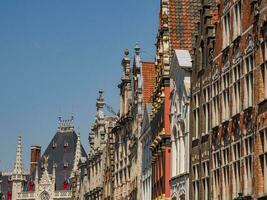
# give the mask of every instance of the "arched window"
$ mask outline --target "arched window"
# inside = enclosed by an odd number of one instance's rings
[[[41,200],[49,200],[50,198],[49,194],[47,192],[43,192],[41,195]]]
[[[171,172],[172,170],[172,175],[173,177],[177,175],[177,159],[178,157],[177,152],[178,154],[177,147],[177,129],[175,125],[173,128],[172,134],[171,138],[172,136],[172,151],[171,149],[172,155],[171,159],[172,161],[172,167]]]
[[[179,149],[180,147],[179,152],[179,162],[180,164],[179,169],[179,173],[184,173],[185,169],[185,137],[184,137],[182,132],[179,132]]]
[[[179,200],[185,200],[185,194],[181,194],[183,195],[180,195]]]

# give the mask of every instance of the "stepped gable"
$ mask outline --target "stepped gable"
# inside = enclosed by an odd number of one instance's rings
[[[44,171],[44,167],[45,159],[48,155],[48,165],[47,169],[49,174],[52,174],[53,166],[55,163],[56,167],[56,190],[64,190],[64,180],[69,181],[68,190],[70,186],[70,178],[75,158],[76,142],[77,144],[78,137],[74,129],[73,120],[73,116],[71,120],[63,120],[59,117],[59,125],[56,133],[48,146],[42,156],[38,164],[39,177],[41,177]],[[81,157],[88,157],[82,145],[81,146]],[[35,170],[32,175],[34,178]]]

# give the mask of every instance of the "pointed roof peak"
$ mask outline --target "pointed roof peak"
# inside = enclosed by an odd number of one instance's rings
[[[99,92],[99,93],[96,103],[97,110],[99,110],[103,109],[105,104],[104,97],[104,90],[100,89]]]
[[[13,174],[22,174],[23,172],[22,157],[22,137],[20,136],[19,135],[18,140],[16,155],[16,158],[14,166]]]
[[[71,177],[74,177],[77,172],[79,168],[79,162],[81,158],[82,154],[81,149],[80,134],[80,132],[78,132],[78,136],[76,146],[75,155],[74,160],[73,169],[71,173]]]
[[[136,42],[134,50],[135,50],[135,54],[138,55],[139,55],[140,51],[140,47],[138,43],[139,42]]]

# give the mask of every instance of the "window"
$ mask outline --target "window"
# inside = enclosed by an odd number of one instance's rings
[[[198,200],[199,198],[199,165],[197,164],[193,166],[193,182],[194,196],[194,200]]]
[[[179,168],[178,170],[179,164],[179,158],[178,156],[180,152],[179,151],[177,142],[178,138],[177,134],[177,130],[176,125],[173,129],[172,140],[172,152],[171,150],[172,154],[172,174],[173,172],[172,177],[177,176],[178,172]]]
[[[225,14],[223,18],[223,49],[227,47],[230,43],[230,12],[229,12]]]
[[[204,197],[203,200],[208,200],[209,198],[209,161],[204,161],[202,164],[203,178],[202,182],[203,188],[203,193]]]
[[[47,192],[43,192],[41,195],[41,200],[49,200],[50,198],[49,194]]]
[[[227,74],[223,75],[223,85],[222,102],[222,120],[224,121],[228,119],[229,119],[229,89],[228,91],[229,83],[229,73],[225,73]]]
[[[241,176],[240,172],[241,166],[240,162],[241,150],[241,146],[240,141],[238,142],[233,144],[232,147],[232,154],[233,162],[232,167],[233,175],[232,179],[233,191],[233,197],[238,197],[238,193],[241,192],[240,176]]]
[[[254,63],[253,54],[251,54],[245,58],[245,87],[244,104],[244,108],[246,108],[252,106],[253,102],[254,91],[253,90],[253,73]]]
[[[233,9],[234,13],[234,27],[233,25],[234,29],[233,34],[234,38],[239,37],[237,36],[241,35],[241,29],[242,25],[241,16],[242,11],[240,10],[242,9],[241,6],[241,0],[240,0],[236,2]]]
[[[243,143],[244,149],[244,157],[243,161],[244,165],[244,194],[245,196],[253,194],[252,193],[252,158],[253,144],[253,140],[252,136],[245,138]]]
[[[222,188],[222,194],[225,200],[229,200],[230,199],[229,186],[229,164],[230,150],[229,145],[228,147],[223,149],[222,152],[222,183],[223,181]]]
[[[212,84],[212,94],[213,98],[212,102],[213,106],[212,106],[213,108],[212,113],[213,111],[212,115],[213,113],[212,120],[213,122],[212,123],[213,127],[217,126],[219,123],[219,97],[218,95],[220,90],[219,87],[219,81],[217,81]]]
[[[194,113],[195,129],[195,138],[198,138],[199,136],[199,99],[200,101],[199,97],[199,93],[198,93],[194,95],[195,108]]]
[[[205,124],[205,130],[204,134],[208,134],[210,131],[210,102],[209,104],[210,98],[210,88],[208,87],[203,90],[205,103],[204,102],[203,108],[204,112]]]
[[[218,150],[216,151],[214,151],[212,157],[213,167],[212,171],[213,189],[213,197],[212,199],[216,200],[220,200],[220,185],[221,181],[220,170],[220,151]]]
[[[263,191],[263,193],[267,193],[267,131],[266,129],[262,131],[261,132],[261,145],[262,153],[260,157],[261,167],[262,176],[261,176],[263,179],[264,186]]]
[[[241,75],[241,64],[239,63],[233,67],[232,72],[233,87],[232,88],[233,99],[232,108],[232,114],[235,115],[240,112],[240,109],[241,89],[240,79]]]

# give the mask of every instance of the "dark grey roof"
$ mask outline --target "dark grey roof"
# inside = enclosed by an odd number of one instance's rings
[[[51,141],[41,158],[38,164],[39,178],[41,178],[41,175],[43,170],[44,156],[49,156],[48,163],[48,170],[49,174],[52,174],[53,164],[56,164],[56,190],[62,190],[63,188],[63,184],[66,177],[67,181],[70,177],[73,166],[77,140],[77,135],[74,130],[71,132],[57,132]],[[88,157],[83,147],[81,146],[82,155],[80,156],[84,157]],[[35,175],[35,171],[32,175],[33,178]],[[64,168],[64,164],[68,165]]]

